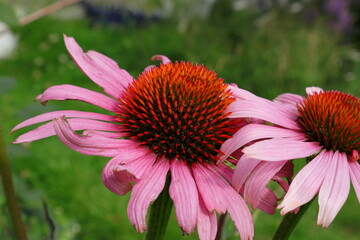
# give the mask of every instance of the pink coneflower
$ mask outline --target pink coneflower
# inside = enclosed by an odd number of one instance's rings
[[[162,60],[161,66],[149,66],[136,80],[124,70],[119,68],[115,62],[102,54],[92,51],[84,53],[72,37],[65,37],[65,44],[71,56],[84,73],[98,85],[102,87],[107,95],[71,85],[60,85],[51,87],[36,98],[43,104],[49,100],[80,100],[97,106],[109,111],[110,115],[80,111],[59,111],[46,113],[27,120],[16,126],[13,131],[33,124],[50,121],[18,137],[14,143],[28,142],[55,135],[67,146],[83,154],[112,157],[104,169],[102,175],[105,186],[117,195],[123,195],[132,190],[131,197],[128,206],[128,218],[139,233],[148,230],[145,218],[150,204],[155,200],[163,189],[169,172],[171,177],[169,193],[174,203],[177,220],[184,233],[191,234],[197,226],[200,239],[214,239],[217,231],[216,213],[222,214],[228,212],[242,239],[253,239],[253,224],[250,212],[241,196],[230,185],[232,169],[217,157],[222,154],[219,149],[224,141],[232,137],[242,123],[236,119],[229,118],[231,114],[226,109],[235,99],[225,83],[212,71],[203,66],[187,62],[171,63],[169,59],[163,56],[154,56],[154,60]],[[80,135],[77,130],[84,130]]]
[[[255,97],[251,100],[238,100],[229,106],[228,111],[233,112],[231,117],[250,117],[264,120],[268,124],[250,124],[240,129],[233,138],[228,140],[220,149],[238,148],[249,142],[256,142],[242,150],[247,158],[255,160],[250,164],[255,165],[266,160],[269,167],[273,164],[273,168],[282,164],[288,160],[306,157],[309,161],[306,166],[301,169],[292,182],[288,191],[278,208],[282,208],[281,214],[285,214],[310,201],[318,192],[319,211],[317,224],[326,227],[332,222],[344,203],[348,195],[351,182],[360,201],[360,167],[358,162],[360,146],[360,100],[353,96],[337,91],[325,91],[316,87],[307,88],[307,97],[303,97],[293,94],[283,94],[276,98],[274,102]],[[236,180],[234,184],[239,184]]]

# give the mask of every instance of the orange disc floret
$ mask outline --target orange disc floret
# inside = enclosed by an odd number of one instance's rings
[[[158,67],[154,67],[145,71],[128,87],[119,100],[120,101],[117,111],[117,121],[121,122],[120,127],[122,132],[126,133],[126,137],[138,141],[140,145],[145,145],[160,158],[183,160],[187,164],[197,163],[215,163],[218,159],[218,155],[221,144],[235,133],[238,129],[238,120],[229,119],[225,110],[234,99],[221,78],[213,71],[201,65],[195,65],[189,62],[172,63],[162,64]]]
[[[317,93],[308,96],[303,103],[298,106],[299,115],[298,122],[304,130],[309,141],[318,141],[325,149],[342,152],[351,155],[354,150],[358,152],[360,151],[360,99],[349,94],[336,91],[327,91],[323,92]]]

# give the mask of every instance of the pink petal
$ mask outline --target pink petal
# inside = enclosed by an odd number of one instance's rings
[[[324,92],[323,89],[322,89],[318,87],[307,87],[306,89],[306,93],[309,95],[313,95],[315,93],[319,93]]]
[[[160,55],[155,55],[150,59],[154,61],[156,60],[161,61],[162,61],[163,64],[166,64],[171,62],[166,56]]]
[[[329,226],[345,202],[348,196],[350,188],[350,180],[348,163],[346,154],[337,151],[331,156],[330,165],[326,173],[324,181],[320,189],[319,194],[318,203],[319,201],[319,211],[317,223],[319,226],[321,223],[324,228]],[[329,155],[333,153],[328,152]]]
[[[304,101],[304,97],[301,96],[296,94],[286,93],[278,96],[274,99],[274,103],[275,102],[286,104],[292,105],[296,107],[298,104]]]
[[[199,197],[199,210],[198,214],[197,227],[199,238],[201,240],[211,240],[215,239],[217,232],[217,223],[216,214],[208,211],[200,195]]]
[[[261,194],[257,205],[257,208],[264,212],[268,214],[274,214],[277,206],[278,198],[275,193],[267,188],[264,188],[264,189]]]
[[[349,162],[350,177],[351,177],[352,184],[356,193],[357,197],[360,203],[360,164],[357,162]]]
[[[238,99],[247,100],[257,101],[262,102],[264,99],[261,98],[248,91],[245,90],[237,87],[235,83],[235,85],[231,84],[230,86],[229,84],[227,88],[231,90],[232,95]]]
[[[135,148],[129,149],[123,151],[121,155],[115,157],[108,162],[103,171],[102,176],[103,182],[106,187],[111,191],[116,194],[120,195],[124,195],[131,190],[132,186],[130,182],[134,182],[141,178],[144,172],[148,172],[155,160],[155,156],[148,154],[148,150],[143,148]]]
[[[207,209],[211,212],[215,211],[221,214],[223,214],[226,212],[227,204],[222,193],[223,193],[223,189],[218,182],[223,180],[219,180],[219,177],[217,173],[215,174],[208,168],[199,164],[193,168],[193,173],[197,187]],[[226,187],[232,187],[228,183]]]
[[[223,177],[229,182],[231,182],[231,181],[234,171],[232,168],[223,163],[219,163],[219,164],[214,166],[214,167],[219,174]]]
[[[231,218],[240,235],[241,239],[252,239],[254,234],[253,227],[253,223],[251,214],[246,204],[239,194],[232,188],[228,182],[227,182],[211,168],[207,168],[199,164],[195,167],[193,169],[195,180],[202,198],[204,201],[206,207],[210,212],[214,210],[221,214],[228,211]]]
[[[319,191],[321,185],[322,185],[330,163],[332,163],[329,155],[326,151],[322,151],[310,162],[304,167],[300,171],[295,177],[291,184],[289,189],[282,202],[277,208],[283,208],[280,213],[283,215],[310,201]]]
[[[85,53],[72,37],[68,37],[64,35],[65,44],[71,56],[83,72],[92,80],[98,85],[104,88],[105,93],[110,95],[115,98],[118,98],[121,94],[123,90],[126,86],[134,80],[127,71],[119,68],[117,64],[111,59],[99,53],[92,51]]]
[[[58,118],[64,116],[67,118],[73,118],[90,119],[106,121],[114,121],[114,117],[107,115],[98,113],[88,112],[69,110],[65,110],[63,111],[55,111],[42,114],[26,120],[15,126],[11,131],[12,132],[16,131],[17,130],[31,125],[43,122],[53,120],[54,118]]]
[[[50,100],[78,100],[83,101],[110,111],[114,111],[118,103],[118,102],[100,93],[96,92],[83,88],[71,85],[63,84],[65,85],[58,85],[50,87],[37,97],[36,100],[40,100],[42,104]]]
[[[266,186],[273,177],[284,165],[288,161],[268,162],[263,161],[259,164],[258,164],[246,181],[244,191],[244,199],[254,208],[258,207],[260,197],[265,190]]]
[[[246,154],[248,158],[254,158],[269,161],[278,161],[294,159],[307,157],[320,151],[322,147],[316,142],[304,142],[295,140],[287,139],[271,139],[269,140],[265,140],[255,143],[250,146],[243,149],[244,154]]]
[[[169,169],[169,162],[165,160],[161,160],[154,164],[148,175],[146,179],[141,180],[134,185],[131,196],[128,206],[128,216],[130,221],[135,228],[137,232],[143,232],[147,230],[146,219],[145,219],[148,209],[149,205],[155,200],[163,189],[166,181],[166,176]]]
[[[54,119],[54,128],[56,133],[61,141],[67,146],[83,154],[90,155],[96,155],[100,156],[113,157],[120,154],[125,149],[130,147],[134,147],[135,143],[131,140],[119,139],[113,139],[100,136],[96,135],[80,135],[74,132],[74,131],[64,119]]]
[[[294,116],[293,112],[286,110],[286,108],[274,103],[269,101],[259,102],[248,100],[236,100],[232,102],[226,110],[228,112],[232,112],[230,118],[256,118],[288,128],[293,129],[301,129],[296,122],[296,116]]]
[[[67,122],[71,125],[72,129],[77,130],[81,130],[88,129],[104,131],[118,131],[119,129],[118,125],[111,123],[88,119],[78,119],[72,118],[74,119],[67,119]],[[55,130],[53,126],[53,122],[48,122],[26,133],[19,136],[13,143],[17,143],[30,142],[48,137],[52,136],[56,134]]]
[[[234,188],[238,193],[248,177],[253,170],[261,161],[256,159],[247,158],[244,154],[239,160],[236,166],[233,176],[232,180],[232,184]]]
[[[223,143],[219,150],[225,154],[221,156],[221,159],[226,159],[236,150],[248,143],[256,140],[268,138],[290,138],[296,140],[305,140],[304,134],[289,129],[281,128],[279,127],[252,123],[254,124],[249,124],[243,127],[238,131],[234,134],[232,138],[230,138]]]
[[[193,232],[197,222],[197,217],[199,205],[198,198],[198,191],[190,170],[189,167],[182,162],[177,160],[173,160],[170,166],[171,176],[171,181],[169,189],[169,193],[174,203],[175,210],[177,219],[179,224],[181,228],[185,233],[189,234]]]

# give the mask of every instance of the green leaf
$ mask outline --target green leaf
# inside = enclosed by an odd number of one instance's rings
[[[14,9],[12,7],[5,3],[0,2],[0,22],[3,22],[11,28],[19,25],[19,21],[17,17],[16,16]]]

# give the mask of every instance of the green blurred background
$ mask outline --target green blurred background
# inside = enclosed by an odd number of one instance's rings
[[[321,1],[301,1],[199,0],[195,1],[167,0],[99,1],[75,4],[23,26],[14,26],[12,37],[8,31],[0,31],[0,87],[2,127],[4,133],[10,132],[11,128],[21,121],[44,112],[65,109],[74,109],[99,112],[98,108],[77,101],[61,102],[49,102],[45,107],[32,100],[49,86],[67,83],[101,91],[76,66],[70,58],[64,46],[62,34],[74,37],[85,50],[96,50],[110,57],[135,77],[148,65],[153,64],[149,59],[156,54],[164,54],[174,61],[190,61],[202,64],[216,71],[226,82],[233,83],[260,96],[272,99],[283,92],[303,94],[306,86],[318,86],[324,89],[334,89],[348,92],[356,96],[360,93],[359,11],[360,7],[358,1],[335,0]],[[109,159],[82,155],[67,148],[55,137],[27,144],[15,145],[10,144],[18,135],[30,129],[25,129],[5,137],[16,189],[30,240],[50,239],[49,221],[45,216],[45,204],[55,225],[55,240],[78,240],[143,239],[145,234],[137,234],[127,219],[126,211],[129,194],[123,198],[110,192],[102,184],[101,171]],[[326,230],[316,225],[318,206],[315,201],[302,219],[290,239],[359,239],[359,203],[352,189],[348,200],[331,225]],[[278,212],[272,216],[255,211],[255,239],[271,239],[281,218]],[[7,1],[1,3],[9,4],[20,18],[55,1],[38,0]],[[13,232],[2,189],[0,193],[0,239],[14,239]],[[172,213],[165,239],[198,239],[197,233],[184,237]],[[231,221],[227,221],[225,239],[238,239]]]

